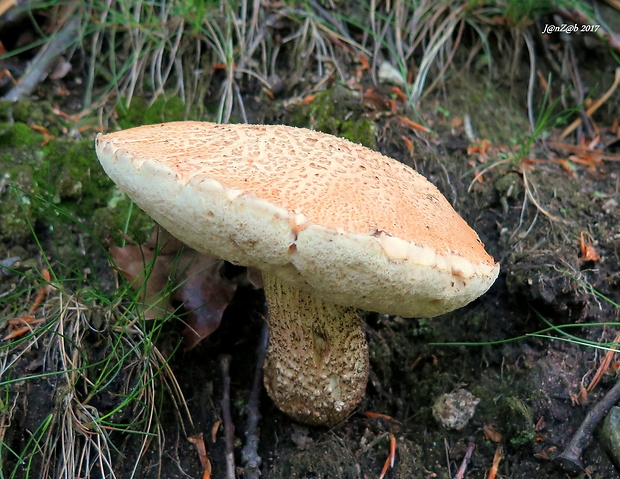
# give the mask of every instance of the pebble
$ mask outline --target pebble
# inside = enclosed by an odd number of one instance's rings
[[[432,407],[433,417],[443,426],[448,429],[462,430],[465,427],[474,415],[476,407],[481,400],[464,389],[458,389],[452,392],[444,394],[440,396]]]

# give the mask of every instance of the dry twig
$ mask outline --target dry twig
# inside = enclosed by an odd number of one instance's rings
[[[259,424],[261,417],[259,407],[259,401],[263,375],[263,366],[266,354],[269,333],[267,323],[264,321],[261,331],[257,347],[255,373],[251,392],[245,408],[247,416],[246,428],[245,431],[246,443],[242,451],[242,461],[244,468],[244,479],[256,479],[261,476],[260,467],[262,460],[258,453],[259,431]]]
[[[597,150],[584,145],[574,145],[567,143],[550,141],[546,143],[550,148],[561,151],[566,151],[582,157],[590,156],[595,163],[602,161],[620,161],[620,154],[602,151],[603,150]],[[577,161],[575,158],[571,160],[583,164],[590,164]]]
[[[594,376],[589,384],[586,389],[588,393],[593,391],[596,386],[600,381],[605,373],[609,370],[609,368],[617,354],[617,352],[614,347],[614,350],[608,350],[605,355],[598,368]],[[620,332],[615,337],[613,342],[616,343],[620,342]]]
[[[69,47],[75,43],[78,37],[79,21],[79,16],[74,16],[61,28],[46,46],[41,49],[32,61],[28,69],[13,88],[6,93],[2,99],[8,101],[16,101],[30,94],[47,75],[50,69],[52,64],[58,56],[65,52]]]
[[[236,479],[234,455],[234,427],[232,420],[230,406],[230,377],[229,368],[231,359],[229,355],[223,355],[220,360],[223,382],[223,391],[221,403],[224,426],[225,438],[226,479]]]
[[[568,445],[562,453],[556,460],[559,467],[570,474],[578,474],[585,469],[584,465],[581,459],[583,451],[591,441],[593,432],[602,419],[607,415],[609,411],[620,399],[620,379],[593,409],[588,414]]]
[[[457,473],[454,477],[454,479],[463,479],[474,450],[475,448],[475,443],[471,442],[468,446],[464,457]]]
[[[586,114],[587,117],[590,118],[594,112],[600,108],[611,96],[615,91],[620,83],[620,68],[616,68],[614,81],[612,85],[609,89],[600,99],[596,101],[587,109]],[[571,133],[582,123],[582,119],[578,118],[565,129],[560,136],[561,140],[565,138]]]

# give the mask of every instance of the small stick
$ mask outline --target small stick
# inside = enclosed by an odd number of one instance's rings
[[[468,446],[464,457],[457,473],[454,477],[454,479],[463,479],[475,448],[475,443],[471,442]]]
[[[608,350],[605,355],[589,385],[587,386],[586,391],[589,393],[593,391],[593,390],[600,381],[605,373],[609,370],[610,365],[617,354],[616,348],[614,346],[613,350]],[[613,341],[615,343],[620,342],[620,333],[617,333]]]
[[[568,445],[562,453],[555,461],[561,469],[570,474],[577,474],[584,470],[585,468],[581,458],[583,451],[591,441],[592,435],[596,427],[614,405],[620,401],[620,379],[608,392],[602,399],[588,414]]]
[[[229,372],[230,360],[231,359],[229,355],[223,355],[220,360],[223,382],[223,393],[221,403],[224,426],[225,438],[226,475],[226,479],[236,479],[234,455],[234,426],[232,422],[230,407],[230,376]]]
[[[258,453],[259,433],[259,429],[258,425],[261,418],[259,407],[259,403],[263,374],[263,367],[265,359],[269,333],[267,322],[264,322],[261,330],[256,353],[256,360],[255,373],[252,387],[248,401],[245,408],[247,416],[246,428],[245,431],[246,443],[242,450],[242,461],[244,468],[243,478],[248,479],[256,479],[261,476],[260,467],[262,460]]]
[[[496,479],[499,465],[504,456],[502,445],[498,445],[493,459],[492,466],[487,475],[485,479]]]
[[[587,109],[586,114],[587,117],[590,118],[594,112],[600,108],[611,96],[616,90],[620,83],[620,68],[616,68],[614,81],[612,85],[609,89],[600,99],[596,101]],[[572,123],[564,130],[560,136],[561,140],[565,138],[571,133],[582,123],[582,119],[580,118]]]
[[[54,61],[69,48],[77,43],[80,23],[78,17],[74,16],[63,26],[37,54],[26,71],[15,86],[1,98],[6,101],[16,101],[30,94],[47,75]]]

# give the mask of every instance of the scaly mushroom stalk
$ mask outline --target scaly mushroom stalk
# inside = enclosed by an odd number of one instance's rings
[[[344,419],[360,401],[364,394],[368,376],[368,347],[359,315],[354,308],[341,306],[326,302],[307,292],[286,284],[274,275],[263,272],[264,289],[268,305],[270,335],[264,371],[264,381],[266,389],[278,408],[298,421],[310,424],[322,424],[333,425]]]

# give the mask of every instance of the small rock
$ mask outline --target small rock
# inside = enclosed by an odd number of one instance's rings
[[[602,427],[602,441],[607,451],[617,470],[620,471],[620,407],[613,407],[604,420]]]
[[[19,257],[10,257],[5,259],[0,260],[0,277],[6,276],[10,276],[14,273],[13,269],[15,265],[19,263],[20,259]]]
[[[394,85],[402,88],[406,88],[406,82],[404,78],[402,73],[396,68],[388,62],[382,62],[379,68],[377,73],[379,82],[381,83]]]
[[[481,400],[462,388],[449,393],[441,395],[432,407],[432,412],[435,419],[443,426],[449,429],[462,430],[474,415],[476,407]]]

